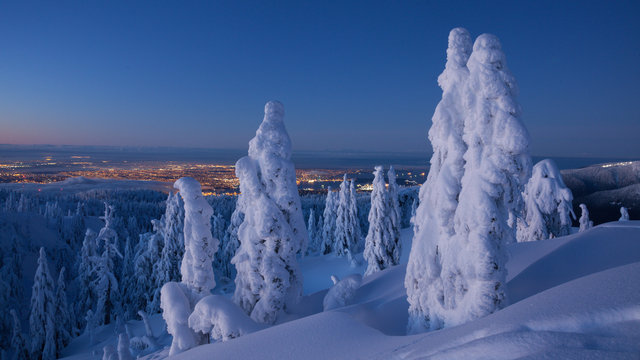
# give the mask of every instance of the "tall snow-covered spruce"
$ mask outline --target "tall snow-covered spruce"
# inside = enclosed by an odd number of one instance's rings
[[[408,331],[413,333],[460,324],[490,314],[506,305],[506,245],[515,241],[515,231],[509,224],[510,215],[519,213],[522,205],[521,193],[531,171],[531,161],[528,148],[529,135],[519,118],[520,108],[516,101],[517,90],[515,80],[506,67],[505,58],[498,39],[494,35],[484,34],[477,38],[465,66],[470,37],[464,29],[455,29],[450,33],[447,66],[439,81],[443,89],[443,98],[436,110],[430,138],[434,144],[434,155],[428,180],[421,190],[419,207],[417,213],[417,230],[405,281],[410,305]]]
[[[215,281],[212,263],[220,242],[211,235],[211,218],[213,214],[213,210],[202,194],[201,185],[194,179],[190,177],[183,177],[175,182],[174,187],[178,189],[184,203],[184,255],[181,265],[181,283],[173,282],[166,283],[161,290],[161,307],[168,331],[174,337],[168,354],[173,355],[189,349],[204,342],[206,338],[190,329],[188,325],[188,319],[197,302],[208,295],[215,286]]]
[[[308,244],[308,236],[304,223],[296,182],[294,165],[291,161],[291,142],[284,125],[284,107],[280,102],[272,101],[266,104],[264,118],[254,138],[250,141],[248,155],[240,159],[236,164],[236,174],[240,181],[241,199],[244,205],[245,217],[238,231],[240,245],[232,261],[237,270],[236,287],[233,299],[253,320],[262,323],[271,324],[275,322],[280,311],[299,301],[302,293],[302,279],[295,255]]]
[[[347,180],[347,176],[345,173],[338,195],[338,202],[336,212],[334,239],[333,245],[335,254],[342,256],[356,253],[360,250],[361,232],[357,210],[357,206],[354,183],[355,182]]]
[[[365,276],[398,264],[400,256],[400,247],[399,238],[395,236],[393,221],[394,213],[385,185],[383,170],[381,166],[376,166],[374,172],[373,189],[371,195],[371,207],[368,218],[369,222],[369,228],[365,242],[364,257],[368,264]]]
[[[339,193],[335,191],[329,186],[327,192],[325,207],[323,214],[322,241],[320,252],[322,254],[328,254],[333,251],[334,241],[334,236],[336,228],[336,218]]]
[[[557,167],[552,159],[546,159],[537,163],[533,168],[532,175],[525,187],[523,194],[525,205],[525,221],[518,220],[517,238],[519,242],[540,240],[568,235],[571,228],[571,215],[575,216],[572,209],[573,196],[571,190],[567,188]]]
[[[443,307],[444,289],[440,278],[443,265],[442,251],[446,248],[455,233],[453,221],[461,188],[461,181],[464,171],[464,161],[463,156],[467,146],[462,139],[466,112],[464,101],[465,88],[469,73],[466,65],[472,50],[472,41],[467,29],[456,28],[450,31],[448,40],[447,59],[444,72],[438,77],[438,83],[443,91],[442,99],[436,108],[428,135],[433,148],[433,154],[427,179],[419,193],[419,202],[413,221],[414,235],[405,280],[409,305],[409,314],[408,333],[417,333],[441,327],[442,318],[439,309]],[[455,259],[446,258],[452,264],[444,264],[453,271]]]
[[[31,347],[31,357],[35,359],[56,359],[55,322],[55,312],[54,281],[50,274],[46,254],[44,248],[41,248],[39,253],[38,264],[34,278],[34,282],[32,287],[31,306],[31,310],[29,318]]]

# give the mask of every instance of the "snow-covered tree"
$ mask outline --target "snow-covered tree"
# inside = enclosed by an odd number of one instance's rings
[[[394,230],[396,236],[399,238],[399,231],[401,227],[402,214],[401,214],[398,197],[398,192],[397,178],[394,167],[390,166],[387,174],[388,178],[388,189],[389,207],[390,215]]]
[[[323,216],[322,239],[321,254],[327,254],[333,252],[334,243],[334,239],[336,228],[336,220],[339,197],[339,192],[333,192],[330,186],[328,188]]]
[[[57,357],[61,356],[61,351],[69,342],[71,338],[72,326],[72,322],[71,313],[69,309],[66,292],[65,275],[65,269],[63,266],[58,277],[54,301],[54,318],[53,318],[56,329],[55,337],[56,341]]]
[[[180,270],[182,282],[196,295],[208,295],[215,286],[215,279],[212,266],[212,262],[219,245],[219,240],[212,237],[211,230],[211,218],[213,214],[213,210],[202,194],[201,185],[194,179],[190,177],[183,177],[175,182],[174,186],[178,189],[183,199],[185,212],[184,223],[184,253]]]
[[[244,219],[244,214],[239,197],[236,202],[236,207],[231,217],[230,222],[225,234],[224,245],[220,252],[220,257],[222,264],[223,274],[229,278],[235,277],[236,271],[235,266],[232,265],[231,261],[237,250],[240,245],[240,242],[238,238],[238,230]]]
[[[111,227],[113,218],[113,206],[109,205],[105,203],[105,214],[102,218],[105,222],[104,227],[100,230],[97,240],[101,243],[102,253],[96,262],[95,269],[96,277],[92,284],[97,298],[96,302],[96,306],[94,314],[97,325],[108,324],[117,318],[123,318],[122,300],[118,280],[116,276],[117,272],[115,262],[117,257],[121,258],[123,257],[118,248],[118,236],[116,231]]]
[[[314,209],[312,208],[309,213],[308,223],[307,228],[309,239],[309,253],[316,253],[321,245],[321,240],[317,238],[317,233],[318,233],[316,220],[315,213]]]
[[[621,216],[619,219],[619,221],[629,221],[630,218],[629,217],[628,211],[626,207],[621,207],[620,210]]]
[[[54,281],[50,274],[45,251],[44,248],[40,248],[38,263],[32,288],[31,305],[31,310],[29,318],[31,346],[31,357],[35,359],[55,359],[56,355],[55,328],[54,316],[55,312],[54,285]]]
[[[400,244],[399,239],[395,234],[393,222],[393,217],[395,216],[392,202],[389,198],[389,194],[385,188],[384,174],[382,166],[376,166],[374,172],[373,189],[371,195],[371,207],[368,218],[369,222],[369,228],[365,242],[364,257],[368,264],[365,276],[398,264],[400,256]]]
[[[264,120],[250,142],[248,156],[241,158],[236,164],[236,174],[240,181],[241,198],[244,203],[245,218],[238,232],[240,246],[232,261],[237,270],[236,287],[233,299],[255,321],[269,324],[274,323],[280,311],[299,301],[302,293],[302,278],[298,268],[296,254],[305,248],[308,241],[297,188],[294,165],[291,161],[291,142],[284,125],[284,107],[280,102],[273,101],[266,103]]]
[[[97,243],[96,241],[97,235],[92,229],[87,229],[77,263],[78,265],[77,271],[78,275],[77,281],[78,287],[78,291],[76,299],[76,314],[85,314],[95,303],[97,296],[92,285],[95,279],[95,274],[97,259]],[[79,316],[77,320],[81,320]]]
[[[571,228],[571,215],[575,216],[572,209],[572,202],[573,198],[571,190],[567,188],[557,167],[551,159],[545,159],[536,164],[533,168],[532,175],[525,187],[523,194],[525,205],[525,219],[518,221],[517,238],[519,242],[540,240],[568,235]]]
[[[184,236],[183,232],[184,224],[184,217],[183,202],[178,195],[170,192],[168,196],[165,214],[159,222],[155,225],[162,234],[162,248],[159,260],[150,256],[149,258],[153,263],[153,276],[154,288],[151,301],[147,308],[147,312],[151,314],[156,313],[160,310],[160,292],[163,285],[172,281],[180,281],[180,269],[182,258],[184,254]]]
[[[173,355],[184,351],[201,343],[205,340],[188,327],[188,318],[194,307],[199,300],[208,295],[215,286],[215,281],[212,264],[219,242],[211,235],[211,218],[213,214],[213,210],[202,194],[201,185],[194,179],[190,177],[183,177],[175,182],[174,186],[179,192],[184,202],[185,215],[184,220],[184,243],[185,249],[180,269],[181,275],[181,283],[171,282],[164,284],[161,290],[161,307],[168,331],[174,337],[168,354]]]
[[[129,336],[125,333],[120,333],[118,337],[118,343],[117,348],[118,360],[132,360],[134,359],[130,351],[130,343]]]
[[[435,312],[437,307],[441,307],[440,300],[443,296],[443,287],[440,278],[442,269],[441,248],[455,233],[453,221],[461,188],[461,180],[464,173],[464,154],[467,149],[463,136],[466,108],[463,100],[469,71],[466,65],[472,50],[472,41],[467,29],[457,28],[450,31],[448,40],[447,59],[444,72],[438,77],[438,83],[443,91],[442,98],[435,110],[428,136],[433,149],[428,176],[419,193],[419,204],[413,217],[414,236],[405,279],[409,305],[409,314],[408,333],[416,333],[439,327],[440,323]]]
[[[344,256],[348,254],[354,254],[358,252],[360,244],[361,232],[357,211],[357,206],[355,193],[355,189],[353,181],[348,181],[345,173],[342,184],[340,185],[339,198],[336,214],[334,238],[334,252],[340,256]]]
[[[464,67],[464,60],[468,51],[468,32],[455,28],[450,35],[446,74],[450,64],[458,70],[443,78],[443,98],[434,115],[434,124],[442,117],[445,128],[454,129],[435,136],[446,145],[453,144],[450,152],[435,151],[430,174],[420,194],[419,221],[405,281],[410,305],[408,329],[410,333],[456,325],[492,313],[506,304],[506,245],[515,241],[515,232],[508,219],[519,213],[522,205],[521,194],[531,172],[531,161],[528,149],[529,135],[519,118],[521,109],[517,103],[515,80],[506,67],[505,58],[498,39],[494,35],[483,34],[477,38],[467,62],[468,76]],[[454,88],[458,88],[450,100],[449,105],[445,104],[445,95]],[[464,171],[458,187],[457,181],[461,164]],[[458,141],[458,134],[462,134],[463,147]],[[453,213],[453,227],[449,224]],[[458,155],[464,153],[461,163]],[[440,115],[440,110],[450,114]],[[454,81],[457,75],[462,81]],[[446,116],[455,115],[455,120]]]
[[[10,312],[13,322],[13,327],[11,341],[11,347],[13,350],[13,360],[29,360],[29,351],[27,347],[27,343],[22,332],[21,323],[17,314],[13,308]]]
[[[579,232],[582,232],[587,230],[593,227],[593,223],[589,218],[589,213],[587,208],[585,204],[580,204],[579,206],[581,210],[581,215],[579,219]]]

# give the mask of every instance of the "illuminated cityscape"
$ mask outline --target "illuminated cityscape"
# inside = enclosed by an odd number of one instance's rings
[[[238,193],[239,183],[235,175],[235,166],[227,164],[201,163],[182,161],[149,161],[109,160],[98,159],[85,155],[72,155],[68,156],[44,156],[40,159],[32,160],[17,160],[0,162],[0,183],[48,183],[62,181],[68,178],[80,176],[90,178],[155,181],[172,183],[181,177],[188,176],[193,177],[201,183],[205,194],[219,194],[234,195]],[[297,181],[301,193],[325,193],[328,187],[338,188],[344,174],[355,180],[358,191],[370,191],[373,177],[370,169],[296,169]],[[413,186],[421,184],[425,178],[425,172],[397,169],[398,181],[401,186]]]

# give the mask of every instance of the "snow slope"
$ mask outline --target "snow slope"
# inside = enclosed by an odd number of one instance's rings
[[[202,346],[179,355],[177,359],[299,359],[367,359],[476,358],[499,359],[534,358],[610,358],[614,359],[639,358],[640,348],[640,220],[624,224],[614,223],[604,224],[585,232],[562,238],[512,245],[510,252],[508,289],[513,303],[504,309],[486,317],[459,326],[420,335],[402,336],[407,320],[407,303],[403,282],[405,265],[400,265],[365,278],[351,306],[319,313],[272,327],[231,341]],[[322,292],[305,297],[301,306],[320,312]],[[405,241],[411,232],[403,232]],[[303,274],[310,270],[303,265]]]

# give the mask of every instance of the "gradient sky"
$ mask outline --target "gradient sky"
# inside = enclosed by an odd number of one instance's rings
[[[42,1],[0,1],[0,143],[27,144],[70,144],[245,148],[261,120],[264,102],[276,98],[286,105],[286,124],[296,150],[425,151],[430,148],[426,136],[433,111],[442,94],[435,81],[445,65],[448,30],[456,26],[466,27],[474,37],[487,31],[500,37],[508,64],[519,83],[523,119],[532,136],[532,154],[551,156],[640,157],[640,2],[636,1],[461,1],[320,1],[201,1]]]

